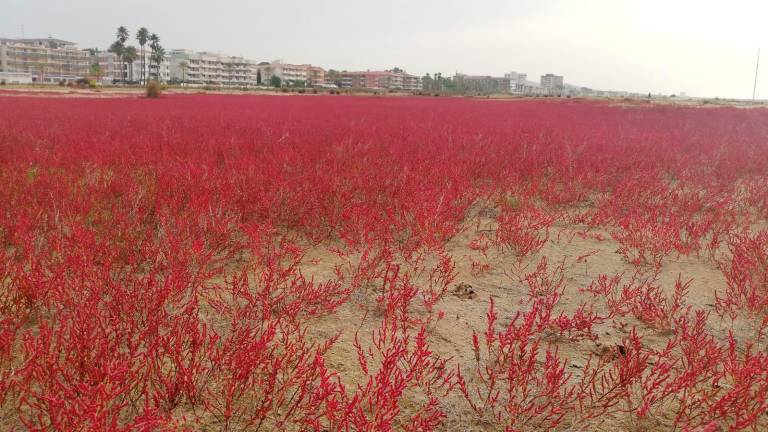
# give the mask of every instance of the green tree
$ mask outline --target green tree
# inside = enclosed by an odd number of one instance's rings
[[[119,79],[122,80],[123,78],[123,70],[122,57],[124,53],[125,47],[120,41],[114,41],[107,51],[116,55],[118,59],[118,63],[120,71]]]
[[[129,37],[129,32],[125,26],[119,26],[116,32],[117,43],[118,41],[121,47],[120,53],[115,53],[118,55],[120,62],[120,67],[121,79],[125,80],[124,60],[123,59],[125,44]]]
[[[155,65],[155,78],[159,81],[161,81],[160,70],[160,66],[163,62],[165,58],[166,51],[162,46],[158,46],[151,55],[151,60]]]
[[[342,85],[342,76],[341,72],[338,71],[333,69],[330,69],[326,74],[326,79],[329,81],[333,82],[333,84],[340,88]]]
[[[127,46],[123,53],[123,59],[127,64],[129,72],[130,81],[133,81],[133,64],[138,58],[138,53],[137,49],[133,46]]]
[[[281,87],[282,81],[280,77],[275,75],[272,75],[270,82],[271,86],[276,87]]]
[[[152,33],[149,38],[150,43],[149,43],[151,52],[150,57],[150,76],[155,68],[154,72],[155,78],[159,80],[159,69],[160,65],[164,59],[165,51],[161,45],[159,36],[155,33]]]
[[[145,52],[145,47],[149,39],[150,35],[149,30],[145,27],[141,27],[136,34],[136,39],[140,45],[141,63],[141,80],[142,86],[146,84],[146,67],[145,60],[146,59]]]
[[[102,76],[103,78],[104,73],[99,63],[98,62],[91,64],[90,71],[90,75],[94,77],[98,82],[101,82]]]
[[[117,40],[124,44],[126,43],[129,37],[129,33],[126,27],[122,26],[121,26],[117,28],[116,36]]]
[[[422,88],[427,91],[432,90],[434,86],[433,80],[430,74],[431,73],[426,73],[424,77],[422,79]]]

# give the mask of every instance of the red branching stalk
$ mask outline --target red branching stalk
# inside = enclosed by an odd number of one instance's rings
[[[543,351],[545,359],[543,364],[539,363],[541,351],[541,331],[539,327],[538,304],[534,304],[533,309],[523,314],[517,313],[505,330],[497,332],[494,327],[498,316],[492,298],[488,313],[488,323],[482,347],[476,334],[472,337],[477,363],[471,374],[466,378],[458,371],[459,389],[477,414],[509,429],[555,428],[575,405],[575,389],[566,385],[571,375],[565,372],[566,362],[559,357],[556,349],[547,349]]]

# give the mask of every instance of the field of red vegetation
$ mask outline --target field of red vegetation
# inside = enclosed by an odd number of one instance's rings
[[[285,97],[170,94],[160,99],[23,97],[0,96],[0,429],[53,431],[256,430],[386,431],[675,430],[687,431],[766,430],[768,417],[768,110],[613,104],[571,100],[500,101],[456,98]]]

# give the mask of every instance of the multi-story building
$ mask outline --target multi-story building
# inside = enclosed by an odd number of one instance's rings
[[[88,52],[78,49],[75,43],[53,38],[33,39],[8,39],[0,38],[0,73],[31,76],[32,82],[45,83],[57,83],[63,81],[70,82],[88,76],[90,68]]]
[[[311,87],[316,87],[325,86],[326,72],[323,68],[306,64],[293,64],[285,63],[280,60],[275,60],[271,62],[265,62],[259,63],[258,68],[260,72],[261,83],[264,85],[269,85],[274,77],[279,78],[281,83],[287,85],[303,85]]]
[[[341,72],[341,79],[342,87],[347,88],[389,89],[390,90],[422,90],[422,84],[421,78],[401,71],[356,71],[354,72]]]
[[[531,93],[531,87],[527,81],[527,74],[523,73],[513,72],[505,74],[505,78],[509,79],[510,83],[510,92],[514,94],[527,94]]]
[[[281,61],[274,61],[272,64],[274,68],[273,73],[281,77],[282,81],[288,84],[292,83],[296,84],[307,83],[309,76],[309,71],[310,65],[307,64],[299,65],[284,63]]]
[[[422,90],[422,80],[420,77],[410,74],[402,73],[402,90]]]
[[[559,95],[563,93],[564,87],[564,81],[563,76],[554,75],[550,73],[551,74],[542,75],[540,83],[541,83],[541,87],[545,92],[546,94],[555,95]]]
[[[485,93],[509,93],[511,90],[511,79],[507,77],[477,76],[473,76],[457,73],[453,78],[457,91]]]
[[[257,86],[257,78],[258,66],[252,61],[241,57],[205,52],[197,52],[190,50],[177,49],[171,51],[169,56],[170,70],[170,79],[192,84],[203,84],[233,86]]]
[[[386,79],[387,75],[386,72],[376,71],[369,71],[365,72],[358,71],[354,72],[342,72],[341,75],[342,88],[358,88],[381,89],[386,88]]]
[[[326,82],[326,72],[323,68],[315,66],[311,66],[308,71],[307,85],[311,87],[321,87],[325,86]]]
[[[101,70],[101,81],[105,84],[111,84],[119,82],[132,81],[139,81],[143,78],[148,79],[154,79],[162,82],[166,82],[170,80],[170,57],[166,55],[160,64],[156,64],[151,61],[151,53],[146,50],[144,56],[144,63],[141,59],[141,53],[139,53],[139,58],[131,63],[125,62],[121,62],[119,58],[116,54],[109,52],[99,52],[91,61],[98,64]],[[142,66],[145,72],[142,77]]]

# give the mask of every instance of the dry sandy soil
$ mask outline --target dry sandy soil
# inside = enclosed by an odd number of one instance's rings
[[[476,224],[472,226],[450,241],[447,250],[456,262],[457,277],[449,292],[436,306],[446,314],[428,333],[430,347],[441,356],[470,369],[476,363],[471,341],[473,330],[480,333],[486,328],[486,314],[492,297],[499,315],[499,327],[506,326],[517,311],[526,310],[528,291],[512,274],[520,265],[515,255],[489,251],[487,260],[478,252],[467,246],[478,234]],[[550,263],[565,262],[566,290],[557,310],[569,313],[574,312],[582,302],[592,302],[591,296],[578,291],[602,274],[612,275],[624,272],[631,275],[635,268],[616,252],[619,246],[607,232],[591,231],[603,235],[604,241],[572,235],[585,227],[559,225],[553,227],[549,241],[539,253],[525,258],[521,265],[530,272],[544,255]],[[328,356],[328,365],[342,373],[345,384],[354,385],[360,374],[354,345],[355,333],[368,334],[379,326],[379,316],[371,316],[371,310],[375,310],[375,288],[342,306],[336,314],[317,320],[310,325],[311,334],[322,341],[340,332],[341,336]],[[725,287],[723,275],[708,259],[691,256],[664,264],[659,280],[668,295],[672,293],[677,278],[692,279],[686,302],[693,308],[710,311],[710,331],[726,342],[727,330],[714,313],[715,291]],[[574,342],[564,338],[553,338],[550,342],[568,362],[568,372],[577,380],[588,357],[618,345],[634,325],[646,344],[662,349],[671,334],[658,331],[631,317],[625,317],[599,325],[595,330],[598,337],[596,341],[585,340]],[[454,392],[442,405],[448,415],[442,429],[452,431],[499,431],[493,424],[478,418],[458,392]],[[319,281],[334,279],[334,266],[340,263],[339,258],[324,247],[316,247],[305,256],[303,272]],[[589,430],[663,431],[669,428],[668,419],[649,419],[640,425],[624,417],[601,418],[602,424],[591,426]],[[472,260],[487,262],[493,269],[484,275],[474,276],[471,267]],[[480,230],[492,228],[494,219],[484,218],[480,220]],[[576,263],[577,257],[593,252],[586,262]],[[570,429],[567,420],[560,430],[584,430],[582,426]],[[604,311],[604,306],[595,301],[595,311]],[[473,293],[468,296],[464,284],[470,285]]]

